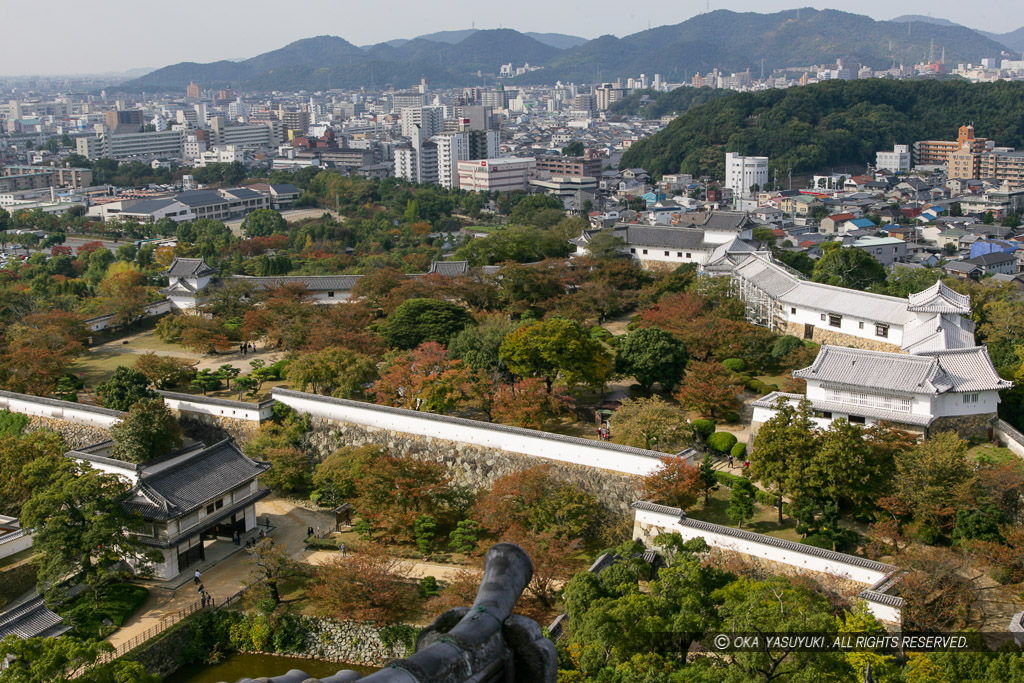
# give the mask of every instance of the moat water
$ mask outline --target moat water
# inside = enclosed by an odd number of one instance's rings
[[[314,677],[325,677],[335,674],[338,670],[351,669],[365,675],[374,672],[375,668],[318,660],[302,659],[261,654],[236,654],[227,657],[217,664],[196,664],[185,666],[165,679],[165,683],[233,683],[243,678],[269,677],[282,675],[293,669],[299,669]]]

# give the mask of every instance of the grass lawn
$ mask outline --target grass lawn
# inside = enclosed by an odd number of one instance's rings
[[[492,233],[501,230],[508,226],[502,225],[473,225],[471,226],[465,226],[461,229],[466,232],[477,233]]]
[[[154,330],[148,330],[131,338],[125,346],[136,349],[163,352],[163,355],[176,355],[181,356],[191,353],[179,344],[162,341],[156,334]]]
[[[796,521],[788,516],[784,516],[782,525],[778,524],[778,514],[776,508],[754,503],[754,518],[744,523],[742,529],[796,542],[801,542],[801,536],[795,531]],[[729,499],[731,495],[731,489],[721,485],[718,490],[713,491],[708,506],[700,505],[686,513],[695,519],[736,528],[736,524],[729,518],[726,512],[729,506]]]
[[[71,368],[71,372],[81,376],[87,388],[94,393],[98,383],[108,380],[114,373],[118,366],[122,365],[133,367],[138,356],[131,354],[99,352],[92,352],[80,357]]]
[[[1015,462],[1020,463],[1024,468],[1024,461],[1007,448],[990,444],[979,444],[968,449],[968,456],[983,464],[1002,464],[1010,462]]]
[[[124,583],[103,585],[95,602],[91,591],[85,591],[56,611],[65,618],[65,622],[72,627],[71,634],[81,638],[102,638],[112,633],[127,621],[129,617],[143,605],[148,598],[149,590],[141,586]],[[103,620],[109,620],[110,625],[105,624]]]

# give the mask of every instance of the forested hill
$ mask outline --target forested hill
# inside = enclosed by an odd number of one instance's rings
[[[835,165],[873,163],[876,151],[924,139],[955,139],[958,126],[973,122],[978,136],[995,140],[999,146],[1024,147],[1024,121],[1020,108],[1024,95],[1024,82],[1004,82],[973,84],[962,81],[902,81],[869,79],[850,81],[832,81],[801,87],[752,93],[735,93],[696,107],[676,119],[662,131],[631,146],[622,157],[620,168],[641,167],[656,175],[680,172],[723,178],[725,151],[768,156],[780,175],[817,170]]]
[[[653,90],[638,90],[610,106],[611,113],[640,115],[648,119],[656,119],[668,114],[681,114],[698,105],[731,94],[729,90],[706,87],[695,88],[689,87],[680,87],[668,92],[661,92]]]

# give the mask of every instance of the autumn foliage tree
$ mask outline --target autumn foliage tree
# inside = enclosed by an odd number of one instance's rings
[[[734,375],[717,362],[690,362],[687,372],[676,396],[682,406],[713,418],[720,417],[725,413],[737,409],[739,403],[738,394],[741,388],[737,383]]]
[[[692,432],[685,415],[678,407],[670,404],[658,396],[624,401],[610,418],[613,442],[640,448],[661,450],[667,452],[675,452],[691,438]]]
[[[410,409],[444,413],[473,405],[480,405],[480,401],[488,392],[490,385],[485,379],[481,371],[475,371],[461,361],[451,359],[443,346],[434,342],[427,342],[411,351],[393,353],[386,361],[380,372],[380,377],[368,390],[377,403]]]
[[[644,477],[642,486],[644,499],[658,504],[685,509],[694,505],[699,499],[705,487],[699,469],[681,458],[674,456],[662,457],[660,467]]]
[[[53,391],[59,378],[66,373],[76,357],[83,352],[86,330],[79,315],[65,311],[51,310],[24,316],[18,322],[0,330],[0,386],[11,391],[41,395],[46,395]]]
[[[349,399],[362,394],[365,387],[377,377],[377,368],[373,359],[360,353],[344,348],[333,348],[312,353],[302,354],[289,364],[287,373],[289,384],[293,388],[303,392],[310,386],[314,393]]]
[[[474,509],[474,515],[485,528],[498,535],[504,534],[514,527],[530,532],[551,532],[564,539],[581,538],[596,529],[601,519],[600,508],[594,496],[556,478],[550,465],[539,465],[498,478],[487,492],[480,495]]]
[[[317,567],[308,590],[312,605],[319,615],[335,619],[372,622],[381,626],[399,623],[416,614],[420,604],[417,587],[403,567],[399,559],[389,554],[386,548],[364,544],[346,557],[336,557]]]
[[[492,397],[491,416],[496,421],[524,428],[541,429],[550,421],[569,413],[575,405],[575,401],[563,387],[555,386],[549,389],[543,379],[527,378],[513,384],[499,384]]]

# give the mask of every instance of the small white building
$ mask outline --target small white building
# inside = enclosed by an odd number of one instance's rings
[[[505,157],[457,162],[458,184],[461,190],[481,192],[510,192],[527,190],[527,182],[535,169],[535,157]]]
[[[882,151],[876,153],[876,169],[882,169],[897,173],[909,171],[911,166],[911,154],[909,145],[894,145],[893,151]]]
[[[164,274],[168,277],[169,285],[159,291],[171,301],[172,306],[180,310],[194,309],[198,306],[199,292],[206,288],[218,271],[210,266],[201,258],[175,258],[170,267]]]
[[[256,528],[255,503],[270,494],[270,490],[259,487],[258,477],[270,468],[270,464],[250,460],[229,438],[209,446],[196,444],[144,464],[125,462],[111,457],[112,442],[106,442],[67,453],[67,457],[87,463],[95,469],[121,476],[133,485],[124,506],[130,511],[138,513],[145,522],[135,531],[143,544],[160,552],[164,558],[152,568],[154,577],[167,580],[206,559],[207,547],[214,542],[231,543],[234,533],[241,535]]]

